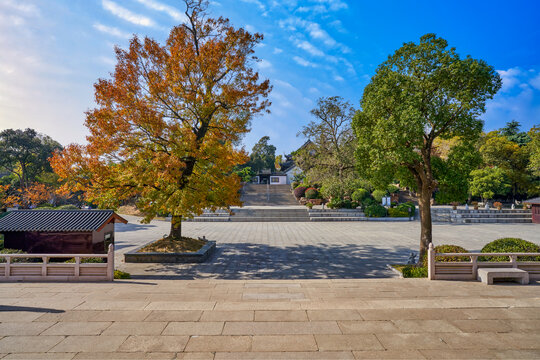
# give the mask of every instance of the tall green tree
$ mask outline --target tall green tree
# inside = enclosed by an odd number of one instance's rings
[[[484,202],[491,199],[496,195],[501,195],[503,196],[507,194],[512,187],[505,171],[497,167],[486,167],[486,168],[474,170],[471,173],[470,190],[472,195],[481,197]]]
[[[530,148],[527,146],[522,146],[503,135],[498,131],[494,131],[487,134],[479,150],[487,166],[497,167],[505,171],[508,178],[511,184],[511,193],[514,200],[518,194],[523,194],[527,193],[532,185],[531,173],[529,168]]]
[[[531,141],[528,146],[529,146],[529,150],[531,155],[529,167],[532,172],[536,176],[540,177],[540,126],[536,126],[531,128],[528,134],[530,135]]]
[[[16,129],[7,129],[0,132],[0,169],[4,169],[17,179],[18,186],[22,190],[28,188],[31,183],[37,180],[40,176],[45,177],[51,177],[44,173],[52,174],[52,170],[48,160],[53,155],[56,150],[61,150],[62,146],[48,136],[39,133],[32,129],[28,128],[24,130]]]
[[[509,140],[516,143],[521,146],[525,145],[532,140],[529,135],[525,132],[520,131],[521,124],[517,121],[513,120],[509,122],[504,127],[500,129],[500,133],[504,136]]]
[[[501,80],[495,69],[484,61],[467,57],[461,58],[454,48],[448,48],[447,41],[431,33],[420,37],[420,43],[406,43],[377,68],[376,73],[366,87],[361,102],[362,110],[356,113],[353,124],[358,141],[356,154],[359,168],[370,179],[379,185],[389,183],[392,179],[404,176],[414,179],[421,214],[420,260],[425,253],[432,240],[431,201],[433,191],[437,186],[437,180],[434,176],[431,158],[435,139],[461,136],[465,138],[477,136],[482,130],[483,122],[477,117],[485,111],[485,103],[501,88]]]
[[[456,139],[454,144],[449,150],[447,154],[440,154],[432,157],[432,163],[434,175],[438,182],[438,191],[435,196],[438,203],[463,202],[469,197],[469,183],[471,179],[470,173],[481,165],[483,161],[474,143],[471,139]]]
[[[275,172],[275,160],[276,146],[269,144],[270,138],[269,136],[263,136],[254,146],[250,155],[250,160],[247,165],[256,173],[260,172],[264,169],[268,169]]]
[[[318,98],[317,107],[310,111],[315,120],[304,126],[298,135],[302,135],[310,140],[310,144],[297,151],[294,155],[295,162],[306,174],[311,181],[325,185],[325,183],[333,183],[338,185],[347,182],[356,176],[354,153],[356,145],[356,139],[352,127],[352,120],[355,110],[349,102],[338,96]]]

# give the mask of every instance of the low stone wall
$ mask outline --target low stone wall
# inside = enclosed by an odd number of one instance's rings
[[[145,245],[124,254],[125,263],[201,263],[206,261],[213,253],[216,247],[216,241],[207,241],[209,242],[198,251],[189,253],[163,253],[151,252],[139,253],[138,250],[147,245]]]

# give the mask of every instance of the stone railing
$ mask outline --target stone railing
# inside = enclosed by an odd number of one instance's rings
[[[0,281],[113,281],[114,277],[114,245],[109,245],[108,254],[0,254]],[[86,258],[104,258],[108,261],[105,263],[81,263],[81,260]],[[49,262],[51,258],[75,259],[75,263],[55,262]],[[17,262],[16,259],[29,259],[27,258],[41,259],[42,262]]]
[[[428,279],[433,280],[476,280],[478,275],[477,270],[480,268],[516,268],[529,272],[529,279],[540,279],[540,261],[518,261],[518,257],[529,256],[540,256],[540,253],[435,253],[434,249],[431,243],[428,250]],[[436,261],[436,256],[449,257],[469,257],[471,261],[447,262]],[[483,256],[504,256],[509,258],[509,261],[498,261],[496,262],[478,261],[478,258]]]

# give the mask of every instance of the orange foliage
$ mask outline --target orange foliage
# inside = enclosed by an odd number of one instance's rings
[[[23,189],[18,189],[8,193],[9,186],[4,187],[4,194],[6,194],[2,201],[2,189],[0,189],[0,202],[2,202],[7,206],[13,207],[18,206],[22,208],[30,208],[38,206],[50,200],[53,196],[53,192],[51,188],[44,184],[38,183],[34,183]]]
[[[61,153],[54,156],[51,161],[54,170],[65,182],[64,189],[84,191],[86,199],[103,207],[116,207],[125,199],[137,198],[139,208],[151,219],[159,213],[169,213],[176,217],[200,214],[205,207],[213,209],[239,204],[240,180],[232,172],[234,165],[247,162],[247,155],[243,149],[237,150],[234,145],[248,129],[249,122],[255,114],[266,111],[270,103],[266,98],[271,90],[269,80],[261,81],[251,66],[256,59],[253,55],[253,49],[262,39],[262,35],[249,33],[242,29],[235,29],[226,18],[213,19],[204,17],[202,8],[187,1],[189,22],[172,29],[166,43],[162,45],[149,37],[142,40],[135,36],[127,50],[116,48],[117,64],[111,79],[99,79],[95,86],[96,108],[86,113],[86,125],[90,131],[87,145],[70,145]]]

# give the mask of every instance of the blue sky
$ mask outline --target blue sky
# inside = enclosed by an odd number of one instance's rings
[[[253,121],[252,130],[243,140],[248,151],[260,137],[268,134],[280,153],[289,153],[305,141],[295,134],[312,119],[309,110],[313,108],[318,97],[340,95],[357,107],[364,88],[378,65],[404,42],[417,41],[421,35],[432,32],[446,39],[461,54],[483,59],[498,70],[503,79],[503,88],[489,104],[484,117],[486,130],[496,129],[513,119],[519,121],[526,130],[540,121],[540,1],[459,1],[263,0],[215,0],[210,2],[209,15],[229,17],[234,25],[265,34],[265,39],[257,49],[259,73],[273,84],[271,114],[258,117]],[[131,34],[152,37],[160,41],[165,40],[171,27],[183,21],[183,1],[175,0],[0,0],[0,129],[32,127],[65,144],[84,141],[87,131],[83,124],[85,111],[93,106],[93,84],[99,77],[107,77],[114,67],[113,45],[126,47]]]

